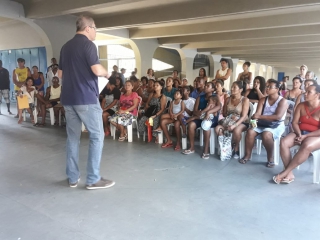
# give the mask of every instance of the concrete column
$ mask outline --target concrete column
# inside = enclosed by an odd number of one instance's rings
[[[141,78],[142,76],[146,76],[147,70],[152,67],[152,61],[154,54],[155,51],[159,45],[156,39],[134,39],[130,44],[135,54],[136,62],[136,67],[138,71],[137,75]]]
[[[260,63],[256,63],[255,66],[255,76],[261,76],[260,73],[260,68],[261,64]]]
[[[52,52],[47,51],[47,58],[49,64],[50,60],[54,56],[59,62],[60,52],[63,45],[72,38],[73,38],[76,33],[76,16],[66,15],[64,16],[54,17],[50,18],[40,19],[35,20],[34,23],[40,27],[44,32],[47,36],[51,44]],[[50,49],[50,46],[46,46],[47,49]]]
[[[273,68],[271,66],[267,66],[266,69],[266,79],[271,79],[272,77]]]
[[[193,67],[194,59],[197,53],[197,51],[192,49],[189,50],[189,49],[184,50],[180,49],[178,51],[181,57],[181,76],[184,77],[188,78],[190,82],[194,80],[198,75],[198,71],[196,74],[194,71]]]
[[[258,64],[254,63],[251,63],[250,69],[248,70],[252,73],[253,79],[254,79],[256,75],[256,65]]]
[[[237,80],[238,74],[236,70],[237,70],[237,66],[239,61],[239,59],[231,59],[231,60],[233,64],[232,70],[232,74],[230,80],[230,87],[232,83]]]
[[[208,56],[210,63],[210,78],[213,79],[214,79],[216,74],[217,70],[221,68],[220,62],[221,56],[222,55],[208,55]]]
[[[103,65],[106,69],[108,69],[107,50],[107,46],[99,46],[98,49],[100,62],[102,66]]]

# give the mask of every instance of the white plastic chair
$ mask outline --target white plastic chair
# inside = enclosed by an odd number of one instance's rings
[[[159,144],[163,144],[163,131],[162,131],[158,133],[158,142]],[[172,100],[172,98],[168,97],[166,97],[167,101],[166,102],[166,106],[168,106],[169,104],[169,107]],[[171,125],[172,126],[174,125],[172,124],[168,124],[167,126],[168,128],[168,132],[169,130]],[[168,112],[168,108],[165,108],[167,109],[163,112]],[[144,141],[145,139],[145,132],[144,134]]]
[[[34,119],[34,123],[37,123],[37,114],[38,116],[37,107],[37,98],[34,98],[34,109],[33,113]],[[27,113],[26,109],[24,109],[22,115],[23,115],[22,118],[23,116],[23,121],[26,121],[26,111]]]
[[[53,106],[52,108],[47,109],[49,110],[50,118],[51,125],[54,125],[55,121],[54,111],[53,108],[54,110]],[[59,109],[59,120],[58,118],[59,122],[59,126],[61,126],[61,109]]]
[[[320,180],[320,149],[315,151],[314,150],[311,154],[313,155],[313,183],[315,183],[319,184]],[[298,146],[295,146],[290,149],[292,151],[290,152],[297,151],[300,149],[300,146],[296,145]]]

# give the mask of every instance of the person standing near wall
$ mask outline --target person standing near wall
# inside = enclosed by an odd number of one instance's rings
[[[18,67],[14,70],[13,71],[13,80],[15,93],[19,93],[18,92],[22,86],[26,83],[26,79],[29,77],[31,77],[31,72],[29,68],[25,67],[25,61],[23,58],[19,58],[17,59]],[[17,105],[17,114],[15,117],[15,118],[19,118],[18,111],[18,102]]]
[[[3,97],[6,103],[8,112],[11,116],[12,114],[10,110],[10,83],[9,74],[8,70],[2,67],[2,62],[0,59],[0,105],[2,101],[2,97]],[[1,105],[0,107],[0,116],[1,114]]]
[[[51,60],[51,64],[52,65],[48,66],[47,70],[47,74],[50,70],[52,70],[55,65],[57,65],[58,66],[56,58],[52,58]]]
[[[224,58],[221,58],[220,62],[221,64],[221,69],[217,70],[216,75],[214,80],[218,80],[219,79],[224,81],[224,86],[225,90],[229,91],[230,89],[230,79],[232,72],[233,71],[229,68],[228,67],[228,60]]]
[[[67,132],[67,143],[66,147],[67,155],[67,174],[70,187],[77,187],[80,178],[80,174],[78,165],[81,130],[82,122],[84,124],[89,133],[90,140],[87,167],[86,189],[99,189],[112,187],[116,182],[104,179],[100,175],[100,164],[104,141],[104,134],[102,118],[102,111],[99,102],[98,76],[109,76],[108,72],[100,63],[98,57],[97,48],[93,42],[96,36],[96,28],[93,18],[86,16],[80,16],[77,20],[76,25],[77,31],[76,35],[63,46],[60,53],[59,73],[59,77],[63,79],[63,86],[61,94],[61,102],[65,109],[66,118],[67,124],[66,128]]]

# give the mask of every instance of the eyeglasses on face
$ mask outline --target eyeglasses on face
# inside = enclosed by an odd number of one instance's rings
[[[93,26],[87,26],[90,28],[94,29],[96,31],[97,28]]]

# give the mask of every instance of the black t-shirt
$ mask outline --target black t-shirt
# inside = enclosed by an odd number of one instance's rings
[[[7,69],[3,68],[1,68],[0,71],[0,90],[10,89],[10,84],[9,73]],[[1,98],[0,100],[1,102]]]
[[[114,88],[111,92],[109,89],[105,88],[101,93],[101,94],[106,101],[105,106],[102,107],[106,107],[108,106],[115,100],[120,100],[121,93],[119,89],[118,88]],[[117,104],[111,108],[112,110],[117,111]]]
[[[97,48],[93,42],[88,39],[85,35],[80,34],[76,34],[73,39],[67,42],[62,48],[60,54],[60,60],[59,67],[63,74],[63,86],[61,94],[61,103],[64,105],[82,105],[97,104],[99,96],[98,81],[98,77],[92,72],[91,67],[92,66],[100,63],[98,57]]]
[[[111,92],[110,90],[106,88],[105,87],[101,93],[101,94],[104,98],[106,95],[113,95],[114,99],[115,99],[119,100],[121,95],[121,93],[119,89],[115,87]]]

